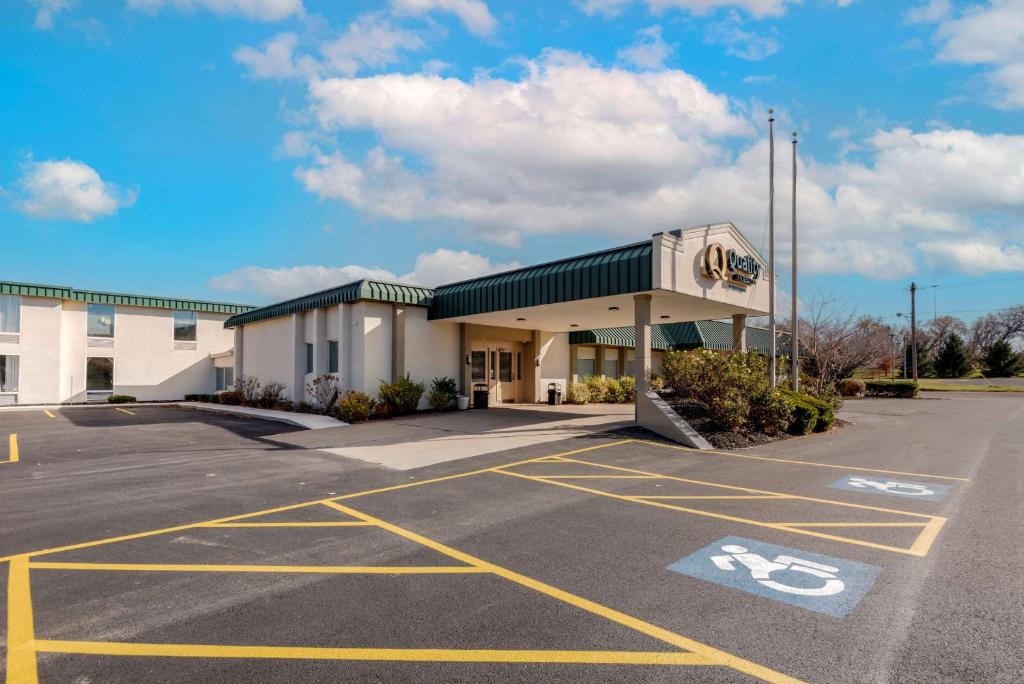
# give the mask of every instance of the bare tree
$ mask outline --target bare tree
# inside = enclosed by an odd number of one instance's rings
[[[967,338],[969,334],[967,326],[960,319],[953,316],[945,315],[933,319],[922,328],[929,341],[929,347],[933,349],[937,349],[941,348],[952,334],[956,334],[963,339]]]
[[[1024,305],[1019,305],[988,314],[975,320],[971,327],[970,336],[970,348],[977,355],[981,354],[993,344],[1003,341],[1011,342],[1019,338],[1024,338]]]
[[[801,351],[806,369],[813,377],[818,391],[852,374],[856,369],[864,367],[877,367],[890,355],[891,339],[891,328],[878,319],[864,316],[858,317],[856,312],[842,314],[840,304],[834,297],[812,300],[806,308],[806,317],[801,318]]]

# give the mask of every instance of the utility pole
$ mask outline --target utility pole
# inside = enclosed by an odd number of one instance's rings
[[[770,347],[769,370],[771,387],[775,387],[777,383],[776,323],[775,306],[775,252],[774,229],[774,135],[773,126],[774,122],[773,109],[769,109],[769,246],[769,317]]]
[[[917,339],[916,316],[916,294],[917,286],[913,281],[910,287],[911,299],[911,331],[912,353],[912,380],[918,381],[918,352]]]
[[[896,381],[896,368],[895,366],[897,357],[896,356],[896,332],[890,327],[891,349],[891,372],[892,380]]]
[[[794,130],[792,137],[792,230],[791,307],[791,387],[793,391],[799,391],[800,384],[799,341],[798,296],[797,291],[798,282],[797,273],[797,197],[796,193],[797,173],[797,134]]]

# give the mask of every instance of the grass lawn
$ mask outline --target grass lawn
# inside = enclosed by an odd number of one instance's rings
[[[977,392],[1009,392],[1024,393],[1024,386],[990,385],[959,383],[954,381],[939,379],[929,379],[923,378],[919,380],[920,389],[926,391],[954,391]]]

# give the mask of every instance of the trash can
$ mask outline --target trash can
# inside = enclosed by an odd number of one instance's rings
[[[562,405],[562,391],[560,385],[557,383],[549,383],[548,388],[548,399],[547,403],[550,405]]]
[[[489,393],[487,384],[483,383],[478,383],[473,385],[473,408],[478,409],[484,409],[488,408]]]

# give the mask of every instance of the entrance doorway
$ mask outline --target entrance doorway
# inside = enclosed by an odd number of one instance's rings
[[[471,348],[471,381],[473,385],[486,384],[488,389],[489,404],[514,403],[525,399],[522,380],[523,368],[523,344],[515,342],[475,342]]]

